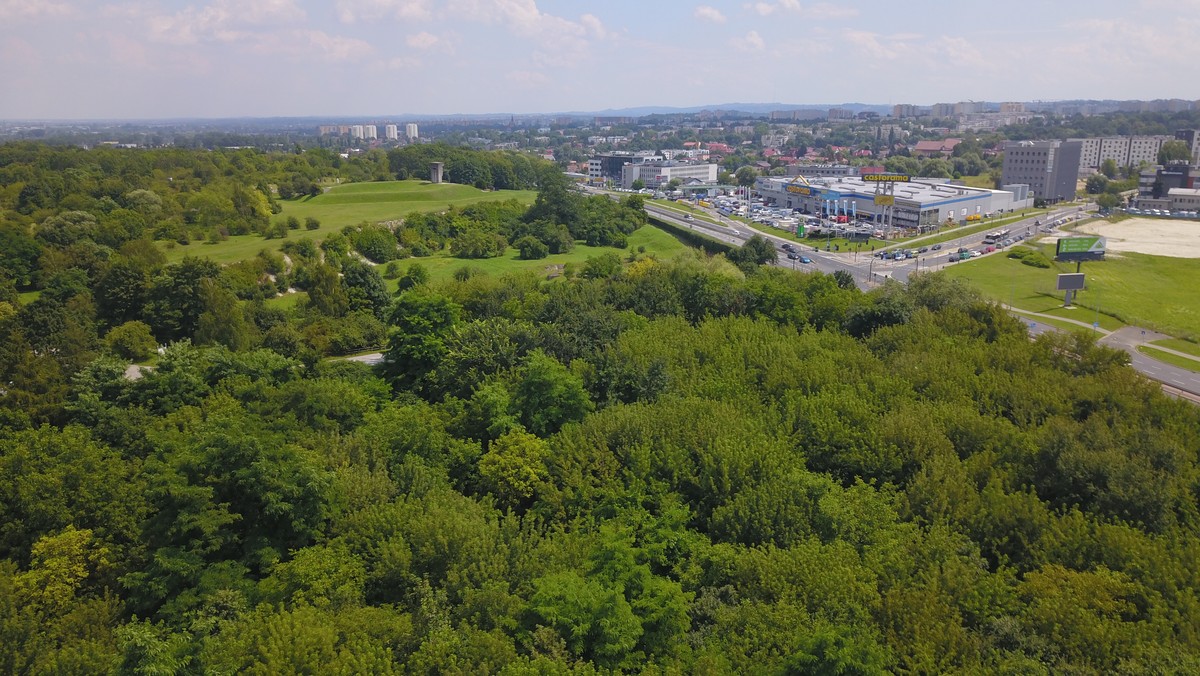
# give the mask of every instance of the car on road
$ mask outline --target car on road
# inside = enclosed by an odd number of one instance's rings
[[[929,251],[929,247],[920,247],[917,251],[918,254],[925,253]]]
[[[693,216],[690,214],[685,214],[683,217],[684,220],[693,220]]]
[[[812,263],[812,259],[806,256],[800,256],[799,261],[804,264],[808,264]]]
[[[794,250],[794,246],[790,243],[789,243],[784,242],[781,246],[782,249],[789,252]]]
[[[936,244],[931,247],[931,250],[936,251],[941,250],[942,248],[942,244]]]
[[[974,251],[970,251],[969,256],[972,258],[979,257],[983,255],[979,250],[972,250]]]
[[[793,252],[789,252],[786,257],[790,260],[798,260],[800,257],[797,253]]]

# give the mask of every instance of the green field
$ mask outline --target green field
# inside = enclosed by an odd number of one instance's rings
[[[1200,360],[1200,346],[1193,342],[1180,339],[1165,339],[1153,341],[1150,344],[1186,353],[1194,356]]]
[[[1195,372],[1200,372],[1200,361],[1195,360],[1183,357],[1147,346],[1143,346],[1136,347],[1139,352],[1153,359]]]
[[[481,202],[514,199],[530,205],[537,194],[532,191],[482,191],[470,186],[450,184],[431,184],[423,180],[396,181],[346,184],[330,188],[324,194],[309,198],[280,202],[283,211],[273,217],[273,222],[281,222],[293,215],[302,222],[309,216],[320,220],[321,226],[318,230],[291,230],[289,238],[308,237],[318,241],[348,225],[400,219],[412,212],[427,212],[444,210],[451,206],[464,206]],[[177,262],[187,256],[207,258],[218,263],[232,263],[253,257],[261,250],[277,251],[286,239],[266,239],[259,235],[239,235],[216,243],[196,242],[186,245],[170,242],[161,243],[169,262]]]
[[[1049,269],[1035,268],[998,254],[956,264],[945,269],[947,275],[966,279],[991,298],[1021,308],[1090,323],[1098,320],[1103,328],[1111,330],[1127,325],[1134,325],[1181,337],[1200,337],[1200,303],[1196,303],[1193,280],[1200,271],[1200,260],[1125,253],[1103,261],[1084,263],[1082,270],[1087,276],[1088,287],[1076,297],[1074,310],[1062,309],[1062,292],[1055,292],[1056,274],[1075,271],[1075,264],[1055,264]],[[1050,245],[1040,245],[1040,249],[1049,256],[1054,255]]]
[[[645,226],[628,236],[628,246],[625,250],[612,247],[595,247],[579,244],[570,252],[565,254],[553,254],[541,260],[522,260],[518,258],[519,252],[511,247],[504,256],[490,259],[463,259],[450,256],[447,250],[428,257],[414,258],[398,261],[401,274],[411,265],[420,263],[429,272],[431,283],[451,279],[455,271],[465,267],[475,268],[491,275],[500,275],[517,272],[530,271],[546,276],[561,274],[562,266],[568,263],[580,265],[589,258],[610,252],[619,254],[623,259],[643,246],[646,254],[652,254],[663,260],[668,260],[688,250],[687,246],[668,233],[653,226]],[[291,308],[307,296],[304,292],[277,297],[269,301],[271,305],[282,308]],[[385,280],[391,292],[397,291],[398,280]],[[381,274],[385,266],[376,266]]]

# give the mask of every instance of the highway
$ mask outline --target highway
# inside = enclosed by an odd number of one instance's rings
[[[960,248],[981,249],[986,230],[941,243],[942,249],[910,260],[884,261],[862,252],[828,252],[772,234],[769,229],[759,230],[741,221],[729,221],[728,227],[697,219],[685,220],[678,212],[647,203],[646,209],[649,214],[678,226],[691,229],[723,242],[739,246],[756,233],[776,244],[778,254],[776,264],[783,267],[831,274],[839,269],[850,273],[862,290],[868,290],[890,279],[906,284],[909,276],[918,271],[937,271],[949,265],[969,264],[969,262],[951,263],[948,255]],[[1167,393],[1200,404],[1200,374],[1150,358],[1137,350],[1138,341],[1119,340],[1114,333],[1110,338],[1102,339],[1103,344],[1129,353],[1131,367],[1149,378],[1162,384]],[[1044,225],[1081,212],[1081,208],[1076,206],[1034,216],[1002,227],[1016,234],[1034,235],[1038,229],[1038,220]],[[1014,313],[1029,329],[1031,336],[1059,329],[1049,324]],[[793,243],[798,251],[813,261],[807,265],[790,259],[780,247],[787,242]],[[917,248],[921,246],[919,239],[889,246],[884,249]],[[998,249],[988,255],[1003,255],[1004,249]],[[711,217],[719,221],[724,219],[714,212]]]

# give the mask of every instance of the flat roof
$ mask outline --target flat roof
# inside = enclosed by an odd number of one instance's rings
[[[923,206],[989,197],[997,193],[1012,194],[1007,192],[942,182],[944,179],[918,179],[908,182],[898,182],[894,184],[894,193],[897,200],[915,202]],[[808,178],[808,187],[840,193],[843,197],[874,198],[877,184],[865,182],[856,176]],[[793,182],[795,177],[769,177],[765,179],[776,191],[785,192],[788,185],[802,185],[797,182]]]

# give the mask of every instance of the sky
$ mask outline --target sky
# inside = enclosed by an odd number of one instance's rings
[[[1200,98],[1200,0],[981,1],[885,0],[807,1],[559,0],[0,0],[0,119],[148,119],[185,117],[366,116],[594,111],[642,106],[688,107],[732,102],[802,104],[870,103],[877,104],[1084,99]]]

